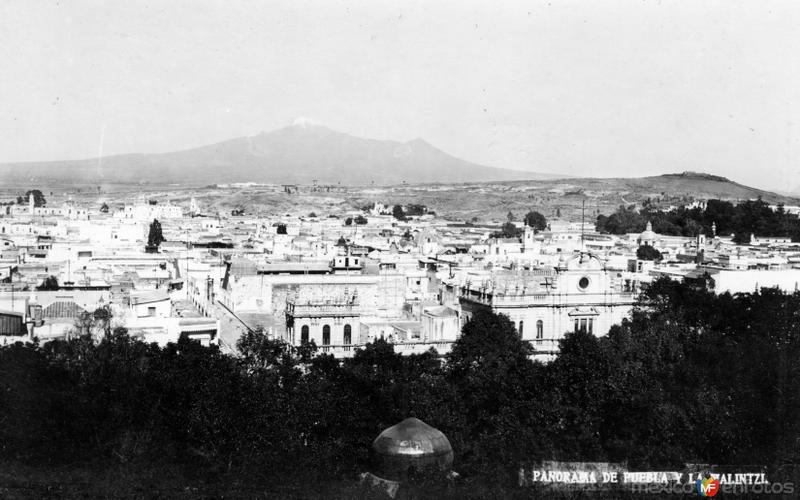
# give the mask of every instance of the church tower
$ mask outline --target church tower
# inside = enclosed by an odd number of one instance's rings
[[[535,230],[531,227],[526,225],[524,228],[523,241],[523,253],[538,253],[539,247],[536,243],[535,234]]]

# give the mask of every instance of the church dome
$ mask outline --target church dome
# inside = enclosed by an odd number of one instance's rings
[[[639,241],[642,242],[653,242],[656,238],[656,233],[652,229],[652,224],[648,220],[645,231],[640,234]]]
[[[450,470],[453,460],[453,450],[446,436],[441,432],[418,419],[411,417],[383,431],[374,441],[372,446],[379,474],[388,479],[402,479],[411,467],[419,469],[435,466],[444,471]]]

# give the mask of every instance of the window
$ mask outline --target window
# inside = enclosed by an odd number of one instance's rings
[[[538,320],[536,324],[536,338],[538,339],[542,339],[543,337],[543,322],[542,320]]]
[[[524,323],[521,319],[519,323],[519,328],[518,330],[520,338],[523,336],[523,323]]]
[[[324,325],[323,327],[322,340],[322,344],[325,345],[330,345],[330,326],[328,325]]]
[[[590,282],[588,278],[584,276],[585,277],[580,278],[578,285],[580,289],[584,290],[588,287]]]
[[[156,307],[148,307],[148,316],[155,316],[156,314]]]
[[[301,343],[307,343],[309,340],[309,329],[308,325],[303,325],[301,329]]]
[[[576,333],[580,331],[582,332],[593,333],[593,324],[594,318],[576,318],[574,321],[574,330]]]
[[[343,343],[347,345],[351,344],[352,342],[351,327],[348,323],[344,327],[343,339]]]

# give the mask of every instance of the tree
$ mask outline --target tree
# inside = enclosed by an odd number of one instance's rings
[[[408,220],[402,206],[400,205],[394,205],[392,209],[392,214],[394,218],[400,221],[406,221]]]
[[[109,208],[108,204],[104,202],[101,206],[100,208],[100,212],[103,213],[107,213],[109,212]]]
[[[507,215],[507,222],[512,222],[516,220],[516,216],[512,213],[514,212],[509,211]]]
[[[282,235],[286,235],[287,233],[287,228],[286,224],[282,223],[278,223],[276,231],[276,234]]]
[[[521,235],[522,231],[521,229],[517,228],[515,224],[511,222],[505,222],[501,227],[500,231],[493,232],[490,237],[497,238],[517,238]]]
[[[92,314],[95,326],[103,332],[106,337],[110,336],[112,332],[111,327],[111,322],[113,318],[113,314],[110,305],[105,305],[96,309]]]
[[[631,207],[620,206],[618,210],[610,216],[598,215],[596,223],[597,230],[602,233],[619,234],[642,232],[645,228],[647,222],[642,215]]]
[[[277,339],[270,339],[263,327],[259,326],[254,329],[243,333],[236,343],[242,364],[248,372],[272,370],[283,379],[284,383],[295,383],[300,374],[295,368],[297,361],[297,354],[295,348],[283,340]]]
[[[406,216],[420,216],[428,213],[427,206],[420,204],[408,204],[405,209],[404,212]]]
[[[639,260],[660,261],[664,258],[658,250],[653,247],[649,245],[641,245],[637,250],[636,255]]]
[[[74,328],[77,333],[82,336],[86,335],[93,336],[98,333],[102,333],[106,337],[110,336],[112,332],[111,326],[111,322],[113,318],[113,313],[109,305],[104,305],[92,311],[83,311],[76,316],[74,322]]]
[[[539,367],[528,358],[534,351],[529,343],[521,339],[508,316],[494,314],[488,308],[475,311],[463,328],[461,335],[446,358],[445,370],[447,379],[454,391],[454,413],[460,420],[454,425],[461,428],[461,452],[464,456],[459,458],[461,469],[474,474],[494,476],[493,481],[503,481],[511,475],[511,464],[518,464],[520,460],[535,460],[535,453],[541,453],[539,444],[540,430],[550,425],[543,421],[546,396],[539,391],[547,386],[538,380]]]
[[[32,190],[28,190],[24,195],[17,198],[17,202],[20,204],[27,204],[31,193],[33,196],[34,202],[34,206],[38,208],[46,205],[46,200],[42,192],[37,189]]]
[[[156,219],[154,219],[150,226],[148,237],[148,241],[147,245],[148,247],[157,249],[160,245],[165,240],[163,236],[162,229],[160,222]]]
[[[507,316],[495,314],[488,309],[480,308],[474,312],[469,320],[463,326],[461,335],[452,347],[451,352],[446,356],[449,373],[457,378],[470,373],[480,374],[490,367],[504,367],[510,364],[525,363],[533,352],[531,346],[528,342],[521,340],[514,326]]]
[[[59,290],[59,285],[58,281],[56,277],[51,275],[44,279],[41,285],[37,286],[37,290],[44,291],[54,291]]]
[[[351,226],[353,222],[353,218],[351,217],[347,217],[344,222],[345,225],[347,226]]]
[[[543,231],[547,226],[547,222],[545,217],[540,213],[536,211],[530,211],[524,216],[524,221],[525,225],[530,227],[537,231]]]
[[[355,224],[358,225],[365,225],[369,222],[367,220],[364,216],[360,215],[357,215],[354,220]]]

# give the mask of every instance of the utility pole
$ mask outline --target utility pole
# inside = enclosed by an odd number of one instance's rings
[[[584,251],[585,246],[584,237],[584,232],[585,210],[585,196],[582,200],[582,210],[581,231],[581,247],[582,245],[581,251]]]
[[[189,265],[188,267],[189,259],[189,232],[188,227],[185,231],[186,237],[186,255],[185,270],[186,268],[185,276],[185,280],[184,278],[185,283],[184,287],[186,292],[187,299],[189,299]]]

